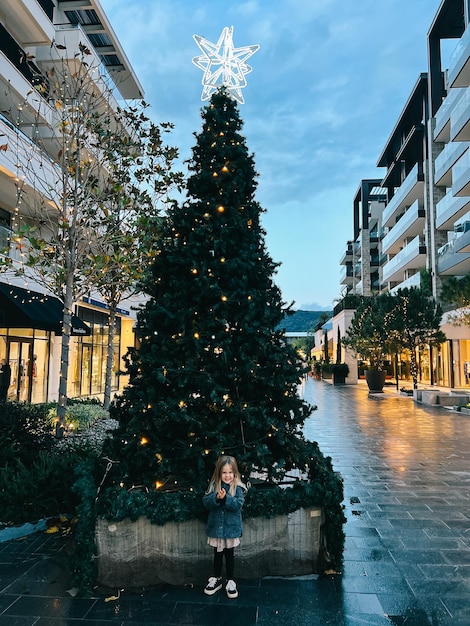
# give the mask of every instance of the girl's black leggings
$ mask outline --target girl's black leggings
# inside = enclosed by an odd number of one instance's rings
[[[216,548],[214,548],[214,552],[213,567],[215,577],[221,577],[222,572],[223,560],[225,554],[225,559],[226,573],[227,579],[230,580],[234,578],[234,548],[225,548],[222,552],[218,552]]]

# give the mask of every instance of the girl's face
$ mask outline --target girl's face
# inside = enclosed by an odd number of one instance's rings
[[[221,479],[223,483],[230,484],[234,479],[234,475],[232,467],[228,464],[225,464],[221,469]]]

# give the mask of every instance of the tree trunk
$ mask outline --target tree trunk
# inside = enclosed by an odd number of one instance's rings
[[[116,305],[114,304],[110,306],[107,354],[105,381],[104,400],[104,409],[108,410],[110,405],[113,370],[114,358],[114,350],[115,348],[114,343],[116,320]]]
[[[412,378],[413,383],[413,387],[414,389],[418,389],[418,372],[416,355],[416,351],[417,350],[414,349],[410,350],[410,371]]]
[[[69,359],[70,342],[72,323],[73,290],[72,285],[72,275],[70,274],[67,282],[64,301],[62,335],[61,354],[59,388],[59,394],[57,412],[58,420],[56,426],[56,436],[59,438],[63,437],[66,425],[67,394]]]

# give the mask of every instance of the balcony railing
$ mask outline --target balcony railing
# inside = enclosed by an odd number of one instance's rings
[[[441,106],[436,114],[436,123],[434,131],[434,141],[449,141],[449,131],[443,132],[446,125],[450,123],[450,117],[453,110],[459,100],[465,92],[465,88],[451,88],[449,91]]]
[[[13,161],[12,158],[12,152],[4,152],[0,153],[0,164],[3,160],[3,165],[9,174],[24,178],[25,182],[33,188],[35,187],[35,176],[33,172],[28,169],[22,172],[20,165],[26,163],[30,163],[34,161],[34,155],[38,165],[41,169],[45,187],[52,189],[58,180],[60,180],[60,169],[47,156],[45,152],[17,127],[10,122],[7,118],[0,113],[0,129],[4,137],[2,142],[15,146],[15,152]]]
[[[453,228],[454,223],[470,209],[470,198],[464,197],[454,196],[451,189],[449,189],[446,194],[436,205],[436,228],[442,230],[449,230]]]
[[[466,50],[470,44],[470,28],[467,27],[450,57],[448,71],[448,81],[451,86],[453,85],[466,62],[468,58],[462,59],[462,58]]]
[[[49,92],[49,84],[47,78],[41,72],[35,63],[28,59],[25,52],[0,22],[0,50],[30,84],[35,87],[36,91],[46,99]]]
[[[415,231],[422,230],[423,222],[425,215],[424,208],[420,208],[420,201],[416,200],[400,218],[384,237],[382,241],[382,251],[385,253],[393,251],[393,247],[398,245],[398,242],[403,240],[405,237],[418,234],[417,232],[410,233],[409,231],[413,229]]]
[[[421,283],[421,275],[419,271],[413,275],[402,282],[390,290],[391,295],[395,294],[400,289],[415,287],[420,287]]]
[[[423,237],[418,235],[396,255],[383,266],[383,281],[386,282],[393,278],[395,281],[395,275],[400,272],[408,268],[415,269],[419,268],[425,261],[426,249]]]
[[[449,142],[435,160],[435,181],[436,185],[440,185],[450,187],[452,183],[452,174],[450,171],[452,167],[470,145],[470,142]]]
[[[467,87],[451,112],[450,121],[451,119],[450,138],[456,141],[466,140],[462,135],[468,134],[464,129],[469,120],[470,94],[470,87]]]
[[[452,177],[453,183],[457,183],[458,187],[458,182],[461,177],[468,177],[468,173],[470,168],[470,152],[468,149],[460,158],[456,163],[453,168],[452,173]],[[457,193],[460,189],[456,189]]]
[[[394,218],[398,212],[407,205],[411,205],[415,200],[423,195],[422,187],[424,183],[424,176],[422,170],[422,164],[416,163],[387,205],[384,210],[382,222],[383,226],[394,226]]]

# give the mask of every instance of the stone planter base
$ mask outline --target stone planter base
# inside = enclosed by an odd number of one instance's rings
[[[98,568],[97,584],[108,587],[133,588],[164,583],[175,585],[195,584],[203,585],[212,573],[212,560],[213,550],[207,543],[204,523],[195,520],[181,523],[169,523],[163,526],[152,524],[143,516],[135,522],[125,520],[116,523],[98,519],[95,534]],[[244,520],[244,532],[240,545],[236,550],[236,577],[242,579],[261,578],[267,576],[289,576],[319,573],[319,561],[321,541],[321,529],[324,519],[323,509],[319,508],[300,509],[289,515],[270,518],[254,518]]]

